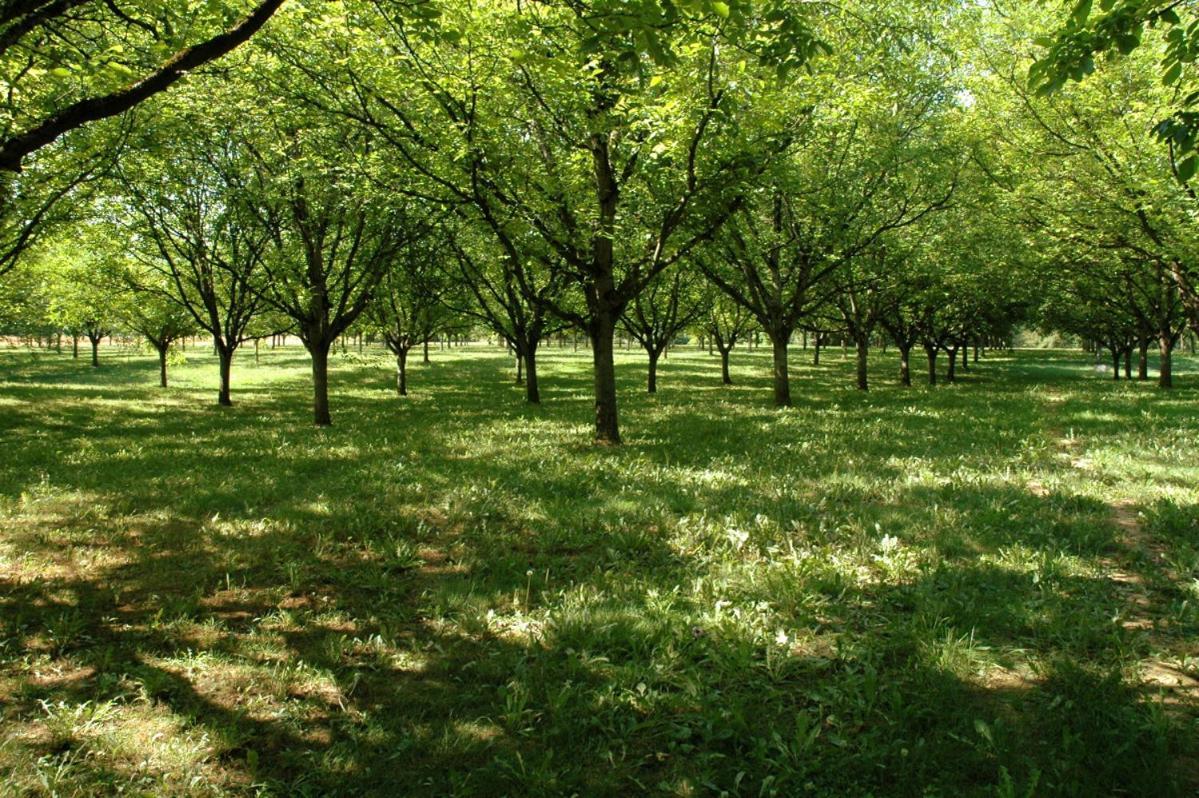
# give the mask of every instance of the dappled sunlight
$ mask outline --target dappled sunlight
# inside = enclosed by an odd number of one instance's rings
[[[0,768],[26,773],[18,783],[166,785],[176,793],[219,794],[262,783],[277,792],[386,792],[398,767],[421,793],[523,794],[531,784],[614,794],[635,783],[731,787],[739,770],[798,791],[813,778],[829,789],[872,784],[913,792],[951,765],[995,784],[1002,768],[1020,778],[1093,769],[1102,780],[1153,779],[1167,792],[1193,703],[1196,568],[1196,489],[1183,481],[1190,432],[1167,440],[1170,460],[1131,432],[1114,445],[1095,432],[1109,408],[1086,415],[1088,398],[1109,388],[1021,358],[972,370],[986,394],[884,388],[859,397],[842,385],[836,361],[809,381],[792,411],[769,409],[764,353],[734,358],[748,385],[725,397],[689,389],[708,375],[704,353],[672,353],[658,397],[641,397],[632,355],[620,362],[628,443],[618,450],[580,444],[587,432],[586,355],[552,350],[543,360],[544,406],[526,409],[518,388],[505,400],[474,386],[507,378],[508,358],[483,351],[434,352],[434,364],[412,366],[413,402],[375,393],[373,362],[336,366],[331,429],[307,426],[305,393],[252,390],[231,411],[210,406],[207,388],[171,388],[170,405],[146,407],[126,382],[139,368],[101,373],[95,392],[36,406],[45,389],[9,376],[2,390],[23,406],[5,425],[24,445],[0,468],[1,694],[9,708]],[[1127,558],[1110,507],[1119,487],[1058,456],[1067,425],[1095,465],[1123,479],[1178,481],[1139,512],[1162,556]],[[282,386],[303,360],[264,352],[260,371]],[[1112,579],[1114,557],[1146,590],[1146,608],[1129,602],[1129,583]],[[1033,373],[1069,398],[1048,415],[1049,393],[1033,389]],[[187,375],[211,365],[197,356],[178,370]],[[1084,735],[1086,747],[1063,744],[1063,730]],[[1164,566],[1189,579],[1173,585],[1159,574]],[[1153,707],[1166,703],[1178,721],[1161,721]],[[49,386],[54,369],[41,360],[37,378]],[[1158,620],[1145,626],[1126,623],[1144,611]]]

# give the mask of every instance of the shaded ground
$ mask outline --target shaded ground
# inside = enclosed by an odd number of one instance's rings
[[[0,352],[0,792],[16,794],[409,795],[769,795],[1192,795],[1198,786],[1195,690],[1199,591],[1199,393],[1184,362],[1177,392],[1103,380],[1079,357],[1041,353],[984,359],[956,385],[905,390],[887,384],[895,363],[879,357],[870,394],[851,392],[850,362],[831,350],[816,369],[794,352],[796,409],[770,409],[767,355],[734,355],[736,387],[720,387],[718,359],[681,351],[663,363],[658,397],[642,394],[643,360],[628,352],[621,366],[623,449],[590,447],[587,357],[550,349],[542,366],[544,408],[527,408],[501,354],[484,348],[433,353],[434,364],[412,367],[410,399],[395,398],[386,358],[379,352],[337,358],[331,430],[309,427],[305,360],[297,349],[238,357],[232,409],[215,407],[215,362],[194,351],[162,392],[150,357],[109,357],[100,370],[63,356]]]

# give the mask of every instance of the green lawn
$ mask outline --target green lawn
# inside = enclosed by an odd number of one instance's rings
[[[589,361],[584,353],[548,349],[541,365],[543,408],[526,407],[505,356],[482,346],[443,352],[411,369],[409,399],[395,397],[389,362],[380,352],[335,357],[332,429],[310,426],[307,362],[301,349],[240,355],[234,366],[234,408],[216,407],[215,360],[195,350],[161,391],[153,358],[103,353],[101,369],[57,355],[0,352],[0,793],[72,795],[784,795],[1193,795],[1199,782],[1199,361],[1182,360],[1175,392],[1098,376],[1081,354],[989,355],[954,385],[904,390],[891,384],[894,358],[878,354],[871,393],[851,391],[851,362],[832,349],[817,369],[795,348],[794,410],[771,409],[767,353],[734,353],[736,387],[720,387],[718,360],[691,350],[663,363],[658,396],[643,394],[643,358],[627,352],[621,365],[623,448],[592,447]]]

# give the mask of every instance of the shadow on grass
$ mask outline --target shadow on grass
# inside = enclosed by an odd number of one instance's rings
[[[1148,703],[1122,672],[1144,647],[1143,634],[1115,623],[1127,602],[1120,586],[1089,568],[1117,545],[1103,502],[1062,490],[1036,495],[997,470],[1043,456],[1028,450],[1042,427],[1032,378],[972,373],[987,392],[882,389],[865,396],[826,387],[829,365],[794,411],[769,409],[761,358],[745,358],[734,389],[694,390],[708,372],[672,357],[659,397],[636,396],[634,369],[623,369],[629,446],[617,452],[587,447],[587,373],[565,357],[548,356],[546,407],[525,408],[500,355],[473,353],[417,370],[409,403],[386,396],[388,373],[361,365],[338,370],[333,430],[305,428],[302,359],[287,355],[230,412],[202,406],[193,386],[165,394],[126,384],[143,378],[144,362],[122,363],[64,397],[51,386],[60,366],[39,363],[8,379],[2,396],[20,404],[2,423],[19,456],[0,473],[9,519],[3,538],[4,723],[36,727],[49,707],[114,701],[117,713],[160,712],[207,736],[217,767],[209,792],[372,795],[409,794],[878,794],[1108,794],[1185,795],[1186,726]],[[155,743],[120,744],[74,726],[56,739],[23,738],[1,756],[26,766],[83,752],[93,795],[129,778],[132,756]],[[1183,537],[1193,512],[1163,507],[1162,524]]]

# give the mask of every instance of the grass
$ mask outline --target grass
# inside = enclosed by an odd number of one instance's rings
[[[720,387],[716,359],[679,351],[662,364],[659,396],[642,394],[643,360],[629,352],[621,360],[623,448],[591,447],[588,359],[567,350],[547,350],[542,367],[544,407],[526,407],[503,355],[481,347],[442,352],[412,370],[408,400],[395,398],[382,352],[335,358],[332,429],[309,426],[306,360],[296,348],[238,357],[232,409],[215,407],[215,362],[194,350],[160,391],[152,357],[107,355],[100,370],[56,354],[0,353],[0,794],[91,795],[927,795],[1192,795],[1199,786],[1199,413],[1196,361],[1179,363],[1179,390],[1106,381],[1079,355],[1041,352],[987,357],[956,385],[904,390],[886,383],[895,364],[879,355],[870,394],[849,390],[851,362],[830,349],[818,369],[794,352],[796,409],[770,409],[767,354],[734,353],[734,388]]]

